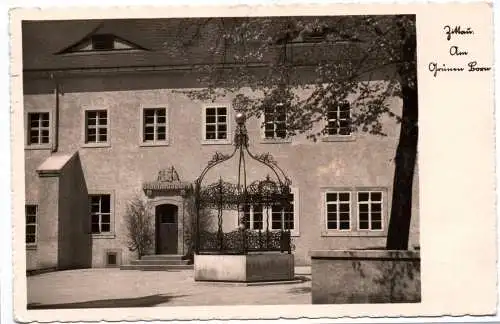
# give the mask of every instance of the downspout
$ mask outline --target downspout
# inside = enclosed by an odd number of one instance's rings
[[[55,108],[54,118],[54,122],[53,131],[54,129],[53,142],[51,152],[55,154],[58,150],[59,142],[58,143],[59,135],[59,103],[60,99],[59,98],[60,94],[59,83],[57,79],[52,72],[51,74],[50,72],[50,78],[54,83]]]

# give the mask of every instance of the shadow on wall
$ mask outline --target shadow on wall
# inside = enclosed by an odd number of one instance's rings
[[[189,70],[178,70],[147,72],[141,72],[139,70],[125,73],[107,73],[101,72],[91,73],[71,74],[66,77],[61,73],[57,78],[61,86],[62,93],[98,92],[112,91],[134,91],[164,89],[197,89],[206,87],[206,84],[201,83],[199,79],[202,74]],[[30,76],[30,72],[25,72],[23,91],[24,95],[39,94],[54,94],[54,81],[47,75]],[[301,67],[297,69],[297,77],[301,83],[313,83],[317,76],[315,72],[309,67]],[[374,80],[384,80],[389,78],[389,71],[381,70],[368,75],[364,75],[360,76],[360,81]],[[255,74],[257,78],[261,75],[265,75],[269,70],[262,68],[255,68]]]
[[[405,303],[410,302],[417,303],[421,301],[420,280],[420,262],[416,261],[410,262],[386,262],[379,265],[377,275],[372,274],[373,269],[359,261],[352,261],[352,266],[353,270],[359,273],[360,277],[368,281],[368,285],[373,286],[373,294],[368,298],[352,295],[350,302],[387,303]]]
[[[375,303],[421,303],[420,254],[415,251],[387,251],[368,250],[364,251],[317,251],[312,257],[312,304],[352,304]]]
[[[152,307],[163,303],[167,303],[174,298],[184,297],[184,295],[173,296],[156,294],[147,296],[132,298],[113,299],[95,300],[80,302],[53,304],[47,304],[33,303],[27,304],[27,310],[40,309],[67,309],[90,308],[115,308],[138,307]]]
[[[89,217],[88,192],[78,151],[63,169],[60,180],[59,195],[60,199],[59,206],[59,245],[58,243],[59,254],[58,269],[64,269],[87,268],[91,267],[92,257],[92,242],[89,227]]]

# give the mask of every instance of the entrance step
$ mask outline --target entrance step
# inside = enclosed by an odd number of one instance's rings
[[[141,260],[182,260],[183,256],[184,255],[177,255],[161,254],[157,254],[155,255],[148,255],[142,256]]]
[[[142,259],[140,260],[134,260],[130,263],[133,265],[187,265],[189,261],[188,260],[184,260],[178,259],[180,260],[172,259]]]
[[[164,265],[136,264],[132,264],[130,265],[121,265],[120,268],[122,270],[132,270],[153,271],[160,271],[185,270],[189,270],[193,269],[193,265]]]
[[[131,264],[127,265],[122,265],[119,269],[126,270],[133,270],[156,271],[181,270],[190,269],[194,268],[192,264],[190,266],[188,260],[183,260],[183,255],[145,255],[140,259],[131,261]]]

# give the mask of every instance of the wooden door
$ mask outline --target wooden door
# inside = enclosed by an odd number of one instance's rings
[[[167,204],[157,206],[155,211],[156,215],[156,254],[177,254],[178,240],[178,207],[174,205]]]

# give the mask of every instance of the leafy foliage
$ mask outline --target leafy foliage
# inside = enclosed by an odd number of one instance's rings
[[[401,124],[401,133],[395,157],[396,168],[387,249],[406,249],[408,244],[409,221],[411,217],[411,193],[417,150],[418,128],[418,108],[416,58],[416,32],[414,15],[375,16],[276,17],[256,17],[193,19],[184,19],[179,26],[179,35],[170,47],[176,50],[190,51],[194,48],[202,48],[213,61],[195,67],[202,88],[183,91],[190,99],[214,101],[221,97],[232,96],[235,109],[244,111],[250,116],[259,116],[270,106],[280,105],[286,107],[287,132],[289,136],[304,133],[313,141],[327,132],[325,118],[328,109],[348,100],[352,108],[351,120],[352,130],[382,136],[386,135],[383,121],[386,117],[394,119]],[[402,113],[390,110],[389,98],[400,97],[403,103]]]
[[[154,216],[150,204],[146,201],[138,196],[136,196],[128,203],[125,217],[127,232],[127,238],[129,250],[137,252],[139,258],[146,254],[152,247],[154,243]]]

